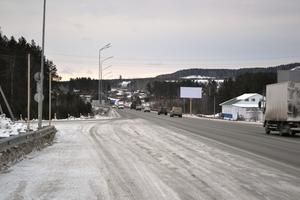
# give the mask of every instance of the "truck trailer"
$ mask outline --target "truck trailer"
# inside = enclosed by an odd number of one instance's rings
[[[286,81],[288,82],[283,82],[274,84],[266,85],[266,98],[264,108],[264,125],[266,134],[270,134],[271,131],[279,131],[280,135],[294,135],[300,132],[300,83],[295,82],[291,81]]]

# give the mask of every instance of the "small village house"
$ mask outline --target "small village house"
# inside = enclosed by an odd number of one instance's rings
[[[224,119],[235,120],[256,121],[261,121],[263,116],[262,112],[259,108],[259,103],[264,97],[261,95],[257,93],[246,93],[242,95],[229,100],[222,103],[220,105],[222,108],[222,115]]]

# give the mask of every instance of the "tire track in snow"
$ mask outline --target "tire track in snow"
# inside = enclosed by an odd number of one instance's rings
[[[99,126],[97,130],[94,131],[95,127],[90,131],[91,135],[95,141],[102,150],[97,153],[99,153],[99,157],[109,170],[109,180],[113,178],[113,183],[111,184],[112,190],[117,190],[120,186],[122,189],[122,195],[127,194],[131,197],[133,197],[128,199],[170,199],[174,200],[178,199],[176,194],[175,194],[163,185],[163,184],[160,180],[156,175],[151,173],[145,165],[145,163],[140,162],[138,158],[134,157],[128,149],[128,144],[118,137],[114,132],[110,127],[105,126],[105,128]],[[111,129],[109,132],[108,129]]]

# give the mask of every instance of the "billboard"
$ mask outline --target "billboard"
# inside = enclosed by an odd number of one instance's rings
[[[180,87],[180,97],[183,98],[202,98],[202,88],[200,87]]]

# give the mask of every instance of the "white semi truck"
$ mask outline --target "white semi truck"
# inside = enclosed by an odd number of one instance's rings
[[[266,85],[266,99],[263,106],[264,108],[264,125],[266,134],[270,134],[271,131],[279,131],[280,135],[294,135],[300,132],[300,83],[295,82],[291,81],[286,81],[288,82],[283,82],[274,84]]]

